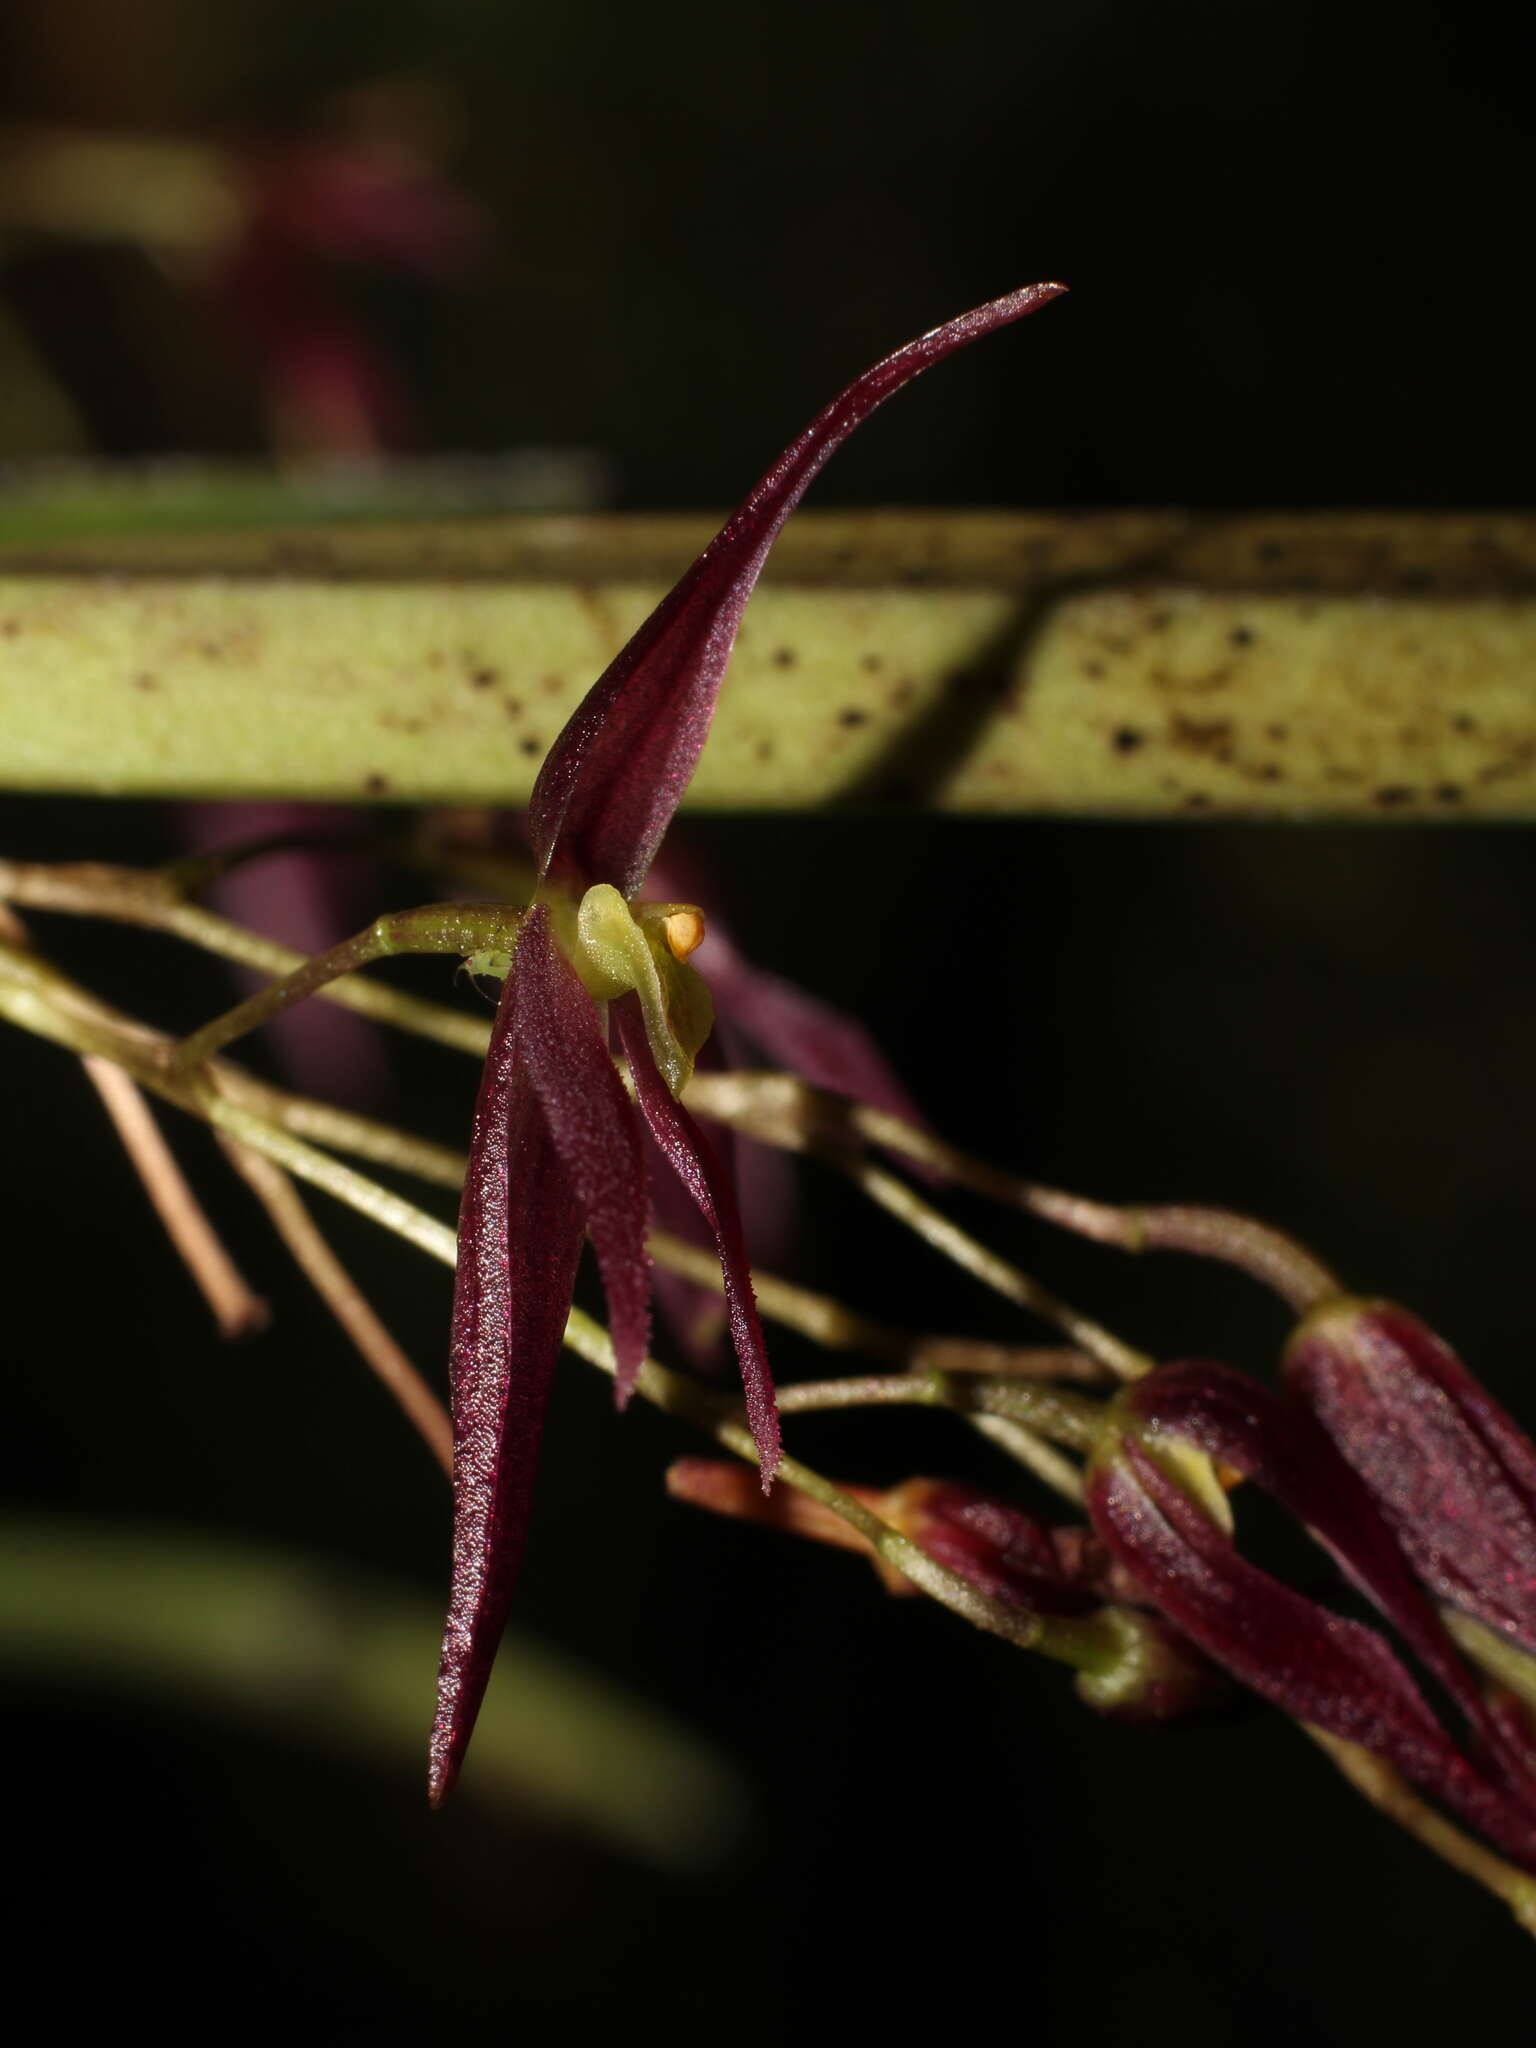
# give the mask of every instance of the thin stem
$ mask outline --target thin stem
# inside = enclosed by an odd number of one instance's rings
[[[867,1375],[779,1386],[777,1397],[781,1412],[815,1412],[878,1405],[947,1407],[1059,1494],[1079,1506],[1085,1495],[1079,1468],[1051,1446],[1048,1437],[1082,1451],[1092,1444],[1101,1416],[1098,1404],[1024,1383],[952,1381],[932,1371],[917,1375]]]
[[[466,1170],[466,1156],[459,1151],[386,1124],[286,1090],[255,1078],[227,1061],[216,1061],[206,1072],[221,1095],[249,1109],[296,1136],[447,1189],[459,1190]]]
[[[1108,1377],[1102,1365],[1082,1351],[1053,1347],[1016,1347],[991,1342],[905,1332],[864,1315],[827,1296],[754,1268],[753,1282],[759,1308],[772,1319],[803,1334],[823,1349],[872,1356],[915,1372],[931,1370],[1101,1383]],[[651,1232],[648,1242],[658,1264],[714,1291],[724,1291],[717,1255],[660,1230]]]
[[[1082,1473],[1077,1465],[1021,1423],[1001,1415],[973,1414],[968,1419],[972,1428],[988,1439],[1006,1455],[1074,1505],[1082,1507],[1086,1497]]]
[[[1391,1766],[1364,1748],[1337,1737],[1313,1725],[1301,1723],[1302,1729],[1330,1758],[1347,1780],[1374,1806],[1450,1866],[1474,1880],[1504,1902],[1526,1933],[1536,1935],[1536,1877],[1504,1860],[1461,1831],[1421,1800]]]
[[[241,1143],[275,1161],[297,1178],[309,1182],[448,1266],[456,1264],[455,1233],[451,1227],[340,1162],[233,1103],[208,1093],[196,1105],[197,1113]]]
[[[66,914],[99,917],[167,933],[221,958],[276,977],[301,967],[308,957],[175,895],[173,880],[160,873],[89,863],[53,866],[0,859],[0,899]],[[347,977],[321,985],[314,992],[323,1000],[335,1002],[383,1023],[482,1058],[489,1042],[489,1022],[363,978]]]
[[[778,1404],[783,1413],[820,1412],[859,1407],[901,1405],[956,1409],[964,1414],[974,1408],[1001,1415],[1075,1449],[1086,1450],[1095,1440],[1102,1414],[1100,1403],[1025,1382],[954,1381],[933,1372],[917,1375],[860,1375],[790,1384],[778,1388]]]
[[[775,1074],[696,1075],[688,1091],[689,1104],[702,1113],[747,1128],[764,1141],[807,1151],[836,1145],[846,1151],[871,1143],[923,1166],[959,1186],[1102,1243],[1129,1251],[1176,1250],[1229,1263],[1272,1289],[1300,1314],[1344,1291],[1338,1279],[1306,1246],[1274,1227],[1232,1211],[1197,1205],[1112,1205],[1039,1185],[1006,1173],[891,1112],[816,1089],[792,1076]]]
[[[522,914],[487,905],[439,904],[380,917],[363,932],[315,956],[187,1036],[174,1054],[174,1069],[185,1072],[200,1065],[229,1044],[320,989],[381,958],[410,953],[471,955],[483,951],[511,951]]]
[[[452,1425],[446,1408],[396,1342],[340,1262],[308,1212],[289,1175],[273,1161],[228,1138],[223,1148],[262,1204],[294,1260],[328,1306],[364,1360],[400,1406],[443,1470],[451,1477],[453,1464]]]
[[[946,1257],[999,1294],[1062,1330],[1080,1350],[1088,1353],[1119,1378],[1131,1381],[1152,1370],[1153,1360],[1129,1346],[965,1232],[897,1176],[868,1159],[831,1155],[831,1159],[862,1191]]]
[[[269,1320],[268,1306],[248,1285],[187,1182],[136,1083],[121,1067],[91,1053],[82,1057],[84,1071],[100,1095],[127,1154],[172,1243],[209,1306],[222,1336],[231,1340],[265,1328]]]
[[[1095,1241],[1135,1253],[1160,1250],[1178,1251],[1227,1263],[1267,1286],[1300,1315],[1345,1292],[1341,1281],[1303,1245],[1280,1230],[1237,1212],[1197,1205],[1111,1205],[1057,1190],[1020,1183],[1019,1205],[1048,1221]]]

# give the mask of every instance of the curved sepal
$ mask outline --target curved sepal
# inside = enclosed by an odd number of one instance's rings
[[[540,770],[530,804],[530,831],[541,873],[556,871],[576,880],[614,882],[628,898],[637,892],[698,760],[745,605],[779,530],[828,459],[867,416],[916,375],[968,343],[1039,308],[1065,288],[1044,283],[1016,291],[934,329],[873,366],[827,405],[782,455],[596,682],[554,743]]]

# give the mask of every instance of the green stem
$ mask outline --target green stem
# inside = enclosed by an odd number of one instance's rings
[[[177,896],[174,875],[91,863],[50,865],[0,859],[0,899],[24,907],[106,919],[164,932],[221,958],[276,977],[302,967],[309,957]],[[483,1059],[489,1040],[489,1022],[363,978],[347,977],[320,985],[313,993],[374,1019]]]
[[[1104,1410],[1099,1402],[1036,1384],[1011,1380],[955,1379],[933,1371],[914,1374],[862,1375],[790,1384],[778,1389],[779,1406],[783,1413],[816,1412],[880,1405],[906,1405],[953,1409],[963,1413],[977,1410],[1016,1421],[1052,1440],[1078,1450],[1088,1450],[1096,1439]]]
[[[184,1038],[173,1060],[175,1071],[187,1073],[231,1043],[332,982],[382,958],[404,954],[456,954],[466,957],[482,952],[511,953],[523,913],[486,905],[436,904],[413,910],[387,914],[347,941],[303,961],[301,965]]]

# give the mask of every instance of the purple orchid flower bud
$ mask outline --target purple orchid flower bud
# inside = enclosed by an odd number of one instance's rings
[[[1527,1868],[1536,1868],[1536,1789],[1518,1746],[1485,1702],[1361,1482],[1314,1422],[1247,1378],[1215,1364],[1178,1364],[1155,1372],[1120,1396],[1090,1467],[1087,1501],[1095,1527],[1118,1560],[1140,1580],[1167,1619],[1237,1679],[1293,1717],[1371,1750]],[[1468,1749],[1449,1734],[1385,1636],[1300,1594],[1246,1560],[1236,1546],[1221,1481],[1222,1467],[1252,1479],[1306,1524],[1386,1616],[1463,1714],[1472,1732]]]
[[[477,1105],[461,1212],[450,1371],[455,1441],[454,1567],[428,1778],[434,1804],[450,1789],[465,1752],[508,1610],[529,1512],[536,1451],[584,1234],[590,1234],[608,1298],[620,1401],[635,1381],[648,1335],[650,1279],[643,1239],[648,1196],[641,1120],[703,1216],[719,1250],[731,1326],[765,1487],[779,1460],[778,1415],[732,1183],[677,1097],[712,1020],[708,993],[687,962],[703,923],[688,906],[632,904],[699,757],[744,607],[777,533],[821,467],[862,420],[913,377],[966,344],[1043,306],[1063,288],[1042,284],[1007,295],[917,339],[855,380],[794,442],[599,679],[551,748],[534,789],[529,822],[541,883],[509,961]],[[636,1089],[632,1106],[608,1065],[609,1009]]]
[[[1287,1383],[1304,1400],[1374,1500],[1423,1583],[1433,1593],[1464,1651],[1536,1704],[1536,1448],[1444,1343],[1420,1319],[1388,1302],[1341,1299],[1321,1306],[1301,1324],[1288,1345],[1283,1365]]]

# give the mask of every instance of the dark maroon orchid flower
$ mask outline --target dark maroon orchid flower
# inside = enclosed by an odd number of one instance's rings
[[[1168,1620],[1239,1680],[1295,1718],[1371,1750],[1529,1869],[1536,1868],[1536,1786],[1506,1725],[1490,1710],[1364,1485],[1313,1420],[1246,1378],[1214,1364],[1180,1364],[1157,1371],[1122,1395],[1089,1471],[1088,1501],[1094,1524],[1116,1558],[1144,1585]],[[1305,1597],[1244,1558],[1236,1546],[1219,1468],[1250,1478],[1305,1523],[1389,1621],[1467,1721],[1465,1746],[1449,1733],[1385,1635]]]
[[[537,1445],[584,1234],[590,1236],[606,1291],[620,1402],[632,1387],[648,1342],[647,1192],[642,1133],[647,1128],[701,1212],[719,1248],[731,1325],[765,1486],[779,1460],[777,1413],[733,1189],[702,1133],[677,1098],[710,1025],[710,999],[686,958],[702,935],[702,919],[688,906],[634,902],[703,747],[742,613],[776,535],[825,461],[869,413],[926,367],[1057,297],[1059,285],[1026,287],[931,331],[857,378],[791,445],[593,687],[551,749],[534,788],[529,825],[541,881],[510,958],[493,963],[506,975],[476,1109],[462,1209],[450,1363],[456,1451],[453,1579],[430,1759],[431,1798],[444,1797],[461,1765],[507,1613],[528,1515]],[[609,1011],[635,1090],[632,1106],[608,1057]]]
[[[1284,1369],[1288,1384],[1304,1399],[1373,1498],[1423,1583],[1432,1591],[1463,1649],[1536,1704],[1536,1448],[1474,1378],[1457,1356],[1420,1319],[1389,1303],[1340,1298],[1306,1318],[1287,1347]]]

